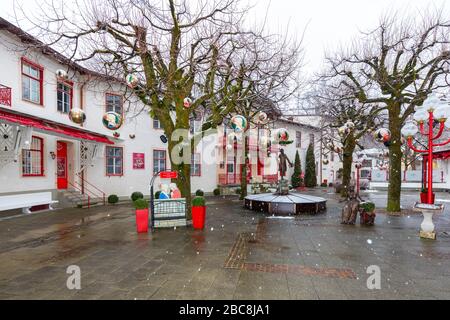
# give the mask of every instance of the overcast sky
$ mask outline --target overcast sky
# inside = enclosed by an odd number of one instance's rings
[[[273,32],[284,32],[288,29],[291,34],[300,37],[305,32],[303,47],[305,51],[305,72],[310,74],[321,69],[325,50],[332,50],[341,44],[345,44],[361,30],[365,31],[376,27],[381,15],[395,10],[408,11],[413,14],[418,14],[428,7],[441,7],[448,1],[442,0],[247,0],[257,5],[248,18],[262,21],[268,9],[268,27]],[[0,16],[13,21],[13,6],[14,0],[0,0]],[[27,7],[39,2],[39,0],[26,0]],[[448,4],[443,8],[450,19],[450,4]],[[70,4],[70,0],[65,1]]]

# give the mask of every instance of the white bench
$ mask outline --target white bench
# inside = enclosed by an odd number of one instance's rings
[[[37,193],[18,194],[10,195],[0,196],[0,211],[10,210],[15,209],[22,208],[23,213],[31,213],[30,208],[34,206],[45,205],[49,205],[49,209],[53,210],[51,205],[59,202],[52,199],[52,192],[39,192]]]

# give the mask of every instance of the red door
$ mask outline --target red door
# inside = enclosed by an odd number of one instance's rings
[[[67,172],[67,143],[58,141],[57,144],[57,188],[60,189],[67,189],[68,185]]]

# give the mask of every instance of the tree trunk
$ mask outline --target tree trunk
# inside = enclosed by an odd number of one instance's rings
[[[401,124],[399,118],[400,106],[390,106],[389,115],[389,129],[391,133],[391,143],[389,147],[389,182],[388,189],[387,212],[400,212],[401,184],[402,180],[401,163],[402,154],[401,149]]]
[[[248,143],[246,135],[243,135],[243,145],[242,143],[243,151],[243,158],[241,162],[242,164],[240,165],[241,169],[241,175],[240,188],[241,186],[240,200],[243,200],[247,195],[247,162],[248,152],[247,147]]]
[[[348,192],[350,187],[351,175],[353,159],[353,153],[355,148],[355,144],[352,138],[349,137],[349,141],[345,144],[343,152],[343,170],[342,183],[341,196],[346,198],[348,196]]]

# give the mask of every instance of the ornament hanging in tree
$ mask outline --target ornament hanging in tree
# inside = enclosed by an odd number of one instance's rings
[[[264,112],[260,111],[257,116],[257,123],[260,124],[264,125],[267,124],[269,119],[268,120],[268,115]]]
[[[243,132],[248,128],[248,124],[247,120],[244,116],[240,115],[235,115],[237,116],[233,116],[231,120],[231,128],[236,132]]]
[[[289,139],[289,135],[288,130],[284,128],[281,128],[275,131],[275,142],[276,142],[282,145],[287,145],[292,143],[294,141],[290,140]]]
[[[56,74],[57,78],[64,79],[64,80],[68,79],[68,75],[66,71],[62,69],[58,69],[56,72]]]
[[[139,81],[139,80],[136,75],[132,74],[128,74],[126,77],[126,82],[128,87],[132,89],[136,87],[138,85]]]
[[[116,132],[113,133],[113,135],[115,138],[119,138],[120,137],[120,133],[116,131]]]
[[[323,162],[324,166],[325,165],[329,164],[329,160],[328,159],[324,159]]]
[[[122,117],[122,116],[115,112],[109,111],[111,112],[106,112],[103,116],[102,122],[105,127],[110,130],[115,130],[119,129],[122,125],[123,120]]]
[[[72,108],[69,113],[69,119],[73,122],[77,124],[81,124],[85,122],[86,118],[86,114],[85,113],[82,109],[76,108]]]
[[[186,108],[190,108],[191,104],[192,104],[192,100],[188,97],[186,97],[185,99],[184,97],[183,106]]]

